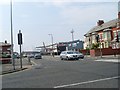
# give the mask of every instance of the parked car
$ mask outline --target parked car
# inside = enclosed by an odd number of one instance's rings
[[[29,58],[34,58],[34,54],[30,54],[26,56]]]
[[[80,58],[84,58],[84,55],[81,53],[74,51],[64,51],[62,52],[61,52],[60,56],[61,60],[66,59],[66,60],[73,59],[79,60]]]
[[[42,55],[41,54],[37,54],[33,57],[36,59],[42,59]]]

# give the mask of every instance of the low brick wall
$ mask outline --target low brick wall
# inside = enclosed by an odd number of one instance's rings
[[[80,50],[81,53],[85,55],[90,55],[90,50]]]
[[[90,50],[90,54],[92,57],[99,56],[101,55],[101,51],[103,56],[104,55],[120,55],[120,48],[118,49],[107,48],[103,48],[103,50],[102,48],[100,53],[100,49]]]
[[[102,48],[104,49],[101,49],[103,55],[114,55],[115,54],[120,55],[120,48],[118,49],[106,48]]]
[[[0,58],[0,63],[2,64],[6,64],[11,63],[11,58]]]

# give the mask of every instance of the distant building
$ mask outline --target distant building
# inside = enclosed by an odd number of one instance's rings
[[[59,45],[63,44],[64,45],[66,46],[66,50],[76,50],[76,51],[80,49],[83,49],[83,41],[77,40],[73,40],[75,41],[64,42],[60,42]]]
[[[52,45],[42,46],[41,46],[35,48],[39,49],[44,53],[49,54],[53,52],[56,54],[60,54],[62,51],[69,50],[77,50],[75,51],[82,49],[83,49],[83,41],[77,40],[73,40],[75,41],[63,42],[56,43]],[[53,47],[53,48],[52,49],[52,47]]]

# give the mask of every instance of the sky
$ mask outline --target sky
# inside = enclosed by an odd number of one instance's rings
[[[70,41],[72,40],[72,37],[71,30],[74,30],[74,40],[79,40],[77,39],[84,41],[84,34],[86,33],[92,28],[97,25],[97,21],[100,20],[104,20],[104,22],[108,22],[109,21],[117,18],[118,8],[118,1],[120,0],[91,0],[83,0],[41,0],[12,0],[13,4],[12,8],[13,14],[12,18],[13,22],[13,35],[14,51],[19,51],[19,48],[17,35],[19,31],[20,30],[21,30],[23,37],[22,51],[33,50],[35,50],[35,47],[42,46],[44,41],[45,45],[47,45],[51,44],[51,36],[47,34],[52,34],[53,36],[53,41],[54,43]],[[6,39],[8,43],[11,43],[11,29],[10,24],[11,26],[10,18],[11,20],[10,13],[10,0],[0,0],[0,42],[4,42]]]

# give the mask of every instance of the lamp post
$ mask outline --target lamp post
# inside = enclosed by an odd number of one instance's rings
[[[14,50],[13,49],[13,28],[12,15],[12,0],[10,2],[10,16],[11,20],[10,18],[11,22],[11,55],[13,68],[15,71],[15,63],[13,55]]]
[[[74,40],[74,34],[73,36],[74,30],[72,28],[71,32],[72,36],[72,43]],[[73,48],[73,42],[72,44],[72,50]]]
[[[72,41],[74,41],[74,34],[73,36],[74,31],[73,28],[71,32],[72,34]]]
[[[47,34],[51,36],[52,48],[52,53],[51,53],[53,56],[53,35],[51,34]]]

